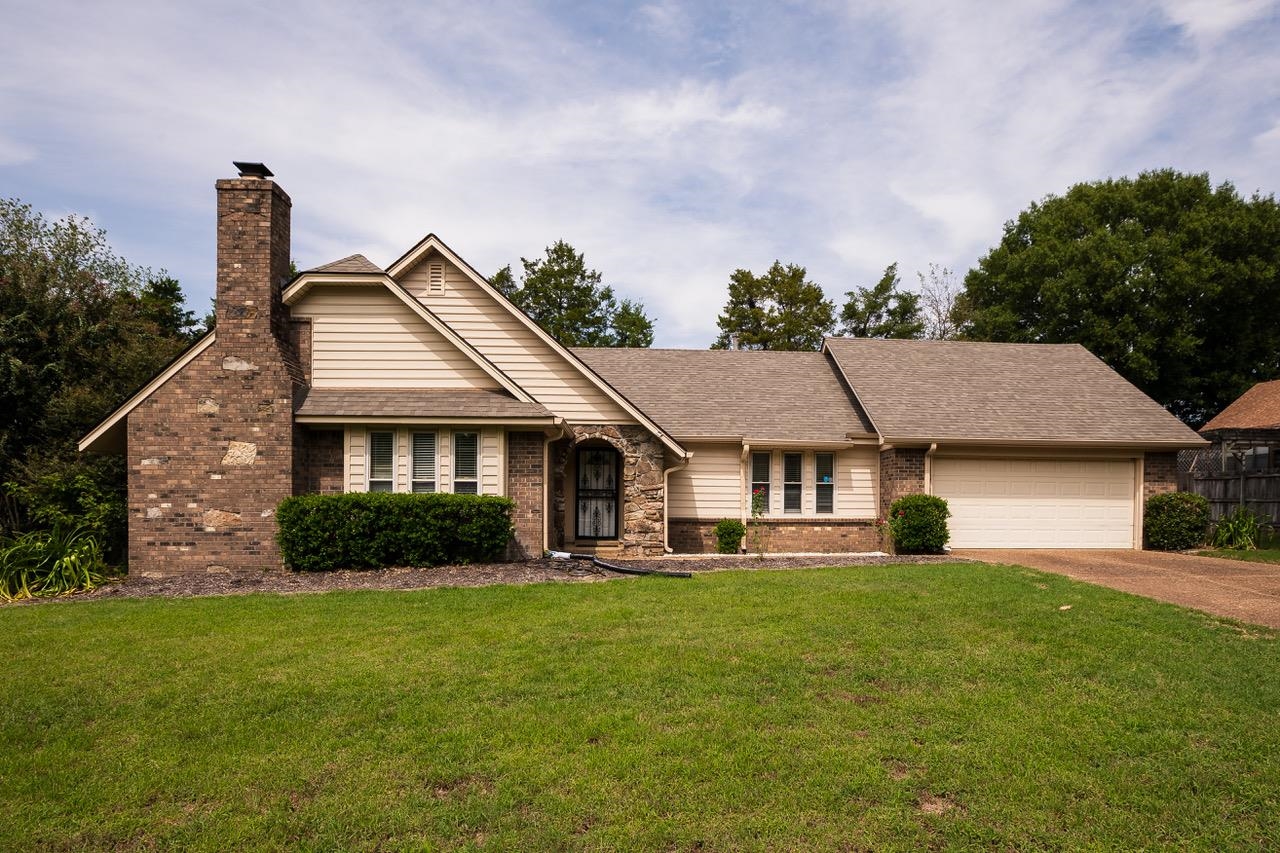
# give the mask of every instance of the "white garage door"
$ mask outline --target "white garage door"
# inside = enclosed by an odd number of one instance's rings
[[[949,519],[952,548],[1132,548],[1134,539],[1134,463],[1128,460],[1108,461],[1086,461],[1000,458],[984,459],[934,458],[931,466],[932,491],[947,500],[953,517]]]

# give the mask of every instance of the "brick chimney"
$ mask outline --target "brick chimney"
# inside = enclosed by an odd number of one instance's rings
[[[289,277],[291,199],[272,179],[273,173],[261,163],[236,162],[238,178],[217,180],[217,259],[216,324],[219,339],[229,344],[262,342],[264,338],[287,339],[287,324],[281,300],[282,287]]]

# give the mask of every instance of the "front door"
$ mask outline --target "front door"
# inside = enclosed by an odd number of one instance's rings
[[[587,447],[577,450],[576,522],[576,539],[618,539],[618,515],[619,453],[611,447]]]

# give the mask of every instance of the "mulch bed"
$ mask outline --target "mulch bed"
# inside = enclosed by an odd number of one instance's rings
[[[110,582],[90,592],[59,599],[39,599],[30,602],[118,598],[181,597],[259,593],[302,593],[341,590],[411,590],[444,587],[475,587],[499,584],[526,584],[548,582],[592,582],[630,577],[624,574],[594,567],[590,562],[541,559],[522,562],[358,571],[308,572],[273,572],[225,574],[196,574],[164,578],[126,577]],[[957,559],[947,556],[834,556],[820,557],[686,557],[661,559],[611,560],[628,567],[700,573],[725,570],[790,569],[830,566],[896,564],[915,562],[953,562]]]

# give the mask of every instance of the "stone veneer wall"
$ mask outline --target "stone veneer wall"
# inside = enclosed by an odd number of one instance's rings
[[[557,442],[553,454],[552,488],[553,522],[552,540],[557,548],[566,548],[567,532],[572,530],[572,507],[567,506],[567,487],[565,479],[570,457],[576,447],[587,441],[599,440],[611,445],[622,454],[622,491],[620,552],[624,556],[657,556],[664,553],[663,537],[664,519],[664,450],[660,440],[642,427],[625,425],[579,425],[571,427],[571,438]]]
[[[771,518],[756,521],[761,532],[761,540],[765,553],[788,553],[805,552],[838,553],[867,552],[882,550],[880,535],[871,520],[833,521],[795,520]],[[717,521],[672,518],[669,523],[669,543],[675,553],[716,553],[716,543],[714,532]],[[744,548],[755,548],[750,531],[744,539]]]
[[[260,571],[282,566],[275,540],[275,507],[293,491],[294,429],[292,421],[293,390],[302,380],[300,366],[286,341],[287,331],[280,302],[280,286],[288,276],[290,199],[274,182],[257,179],[218,180],[218,285],[216,342],[128,415],[129,559],[131,573],[149,576],[196,572]]]
[[[540,432],[509,432],[507,436],[506,495],[516,501],[513,515],[514,533],[507,555],[512,559],[532,559],[542,556],[545,527],[543,510],[544,492],[544,435]]]
[[[890,506],[897,498],[910,494],[919,494],[925,492],[924,479],[924,471],[926,448],[890,448],[880,452],[880,487],[879,508],[881,518],[887,518]]]
[[[1151,453],[1145,453],[1143,464],[1143,501],[1157,494],[1172,492],[1177,490],[1178,468],[1178,452],[1167,452]]]

